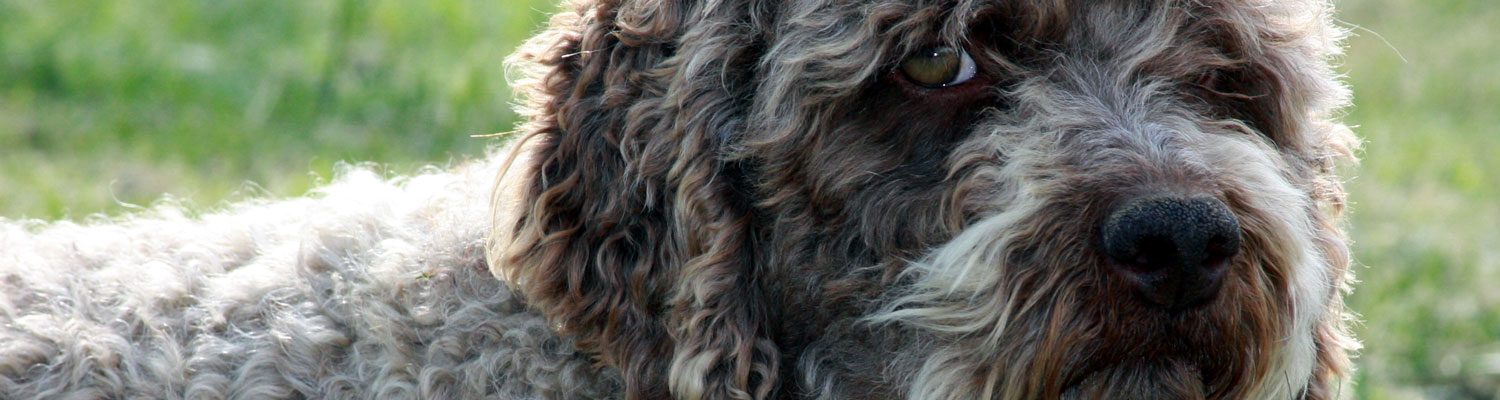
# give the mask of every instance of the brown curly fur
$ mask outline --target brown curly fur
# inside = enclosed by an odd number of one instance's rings
[[[1177,0],[1171,1],[983,0],[574,0],[516,55],[529,120],[516,166],[523,180],[496,193],[497,215],[491,264],[563,333],[624,377],[627,398],[1092,398],[1106,395],[1147,398],[1331,397],[1334,380],[1349,372],[1348,352],[1357,347],[1344,326],[1349,257],[1340,223],[1345,199],[1335,169],[1357,143],[1336,117],[1348,95],[1329,65],[1341,36],[1323,0]],[[1244,245],[1219,300],[1185,317],[1143,307],[1120,281],[1103,272],[1094,240],[1105,212],[1128,197],[1157,192],[1210,194],[1227,204],[1243,225]],[[891,72],[904,55],[935,43],[964,46],[982,66],[977,90],[937,93],[905,85]]]

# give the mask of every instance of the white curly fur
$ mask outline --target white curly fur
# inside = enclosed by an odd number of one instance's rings
[[[368,167],[347,167],[334,182],[306,197],[281,201],[255,200],[200,215],[173,205],[160,205],[137,215],[72,222],[0,221],[0,399],[188,398],[203,399],[316,398],[604,398],[614,393],[619,378],[601,372],[490,273],[483,254],[491,219],[489,196],[502,156],[447,171],[432,169],[414,177],[385,179]]]

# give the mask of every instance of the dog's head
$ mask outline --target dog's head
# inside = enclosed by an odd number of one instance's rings
[[[1336,117],[1348,94],[1329,65],[1340,39],[1324,1],[837,0],[580,0],[517,54],[530,121],[518,168],[525,173],[514,211],[497,221],[492,257],[495,268],[582,347],[622,373],[632,398],[902,397],[923,398],[1327,398],[1331,380],[1348,369],[1342,300],[1349,259],[1339,220],[1345,198],[1334,170],[1356,142]]]

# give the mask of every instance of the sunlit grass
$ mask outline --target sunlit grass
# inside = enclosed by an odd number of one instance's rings
[[[1500,3],[1485,1],[1432,1],[1344,0],[1340,18],[1363,27],[1352,40],[1345,66],[1356,93],[1356,104],[1348,119],[1366,141],[1362,164],[1349,185],[1354,203],[1352,228],[1361,281],[1349,304],[1363,314],[1364,325],[1358,330],[1367,347],[1361,360],[1360,398],[1379,399],[1447,398],[1494,398],[1500,385],[1500,366],[1486,360],[1500,353],[1500,128],[1500,43]]]
[[[244,187],[246,181],[256,182],[275,194],[299,194],[317,181],[309,171],[325,176],[336,161],[377,160],[401,168],[477,155],[490,141],[470,136],[509,130],[514,123],[502,62],[517,43],[536,29],[550,5],[523,6],[514,1],[447,0],[295,1],[88,0],[64,1],[0,0],[0,129],[0,215],[48,217],[127,210],[122,204],[146,204],[168,192],[211,204]]]

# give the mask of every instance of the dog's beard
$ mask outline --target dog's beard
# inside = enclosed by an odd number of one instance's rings
[[[1307,269],[1319,271],[1303,246],[1290,246],[1291,251],[1269,251],[1289,242],[1269,232],[1292,232],[1288,229],[1267,229],[1253,222],[1246,237],[1258,246],[1245,249],[1231,270],[1238,271],[1214,301],[1194,311],[1174,312],[1152,308],[1134,299],[1131,287],[1098,273],[1103,267],[1078,267],[1096,261],[1088,252],[1053,242],[1040,246],[1007,233],[1039,229],[1005,229],[1027,221],[1031,210],[1013,209],[1014,214],[1005,213],[983,221],[917,266],[932,281],[917,281],[917,288],[872,319],[897,321],[942,335],[958,332],[934,343],[950,343],[923,357],[912,397],[959,398],[976,390],[990,390],[999,399],[1058,397],[1069,399],[1190,399],[1294,396],[1307,382],[1308,328],[1289,326],[1286,297],[1305,294],[1275,288],[1296,289],[1287,273]],[[944,284],[926,292],[919,289],[935,282]],[[1038,237],[1074,237],[1080,235],[1054,234]],[[967,385],[976,380],[993,384]]]
[[[1205,399],[1204,380],[1200,371],[1195,365],[1175,360],[1159,360],[1155,361],[1118,364],[1093,373],[1084,378],[1080,383],[1067,389],[1063,397],[1070,400],[1103,399],[1145,399],[1178,400]]]

